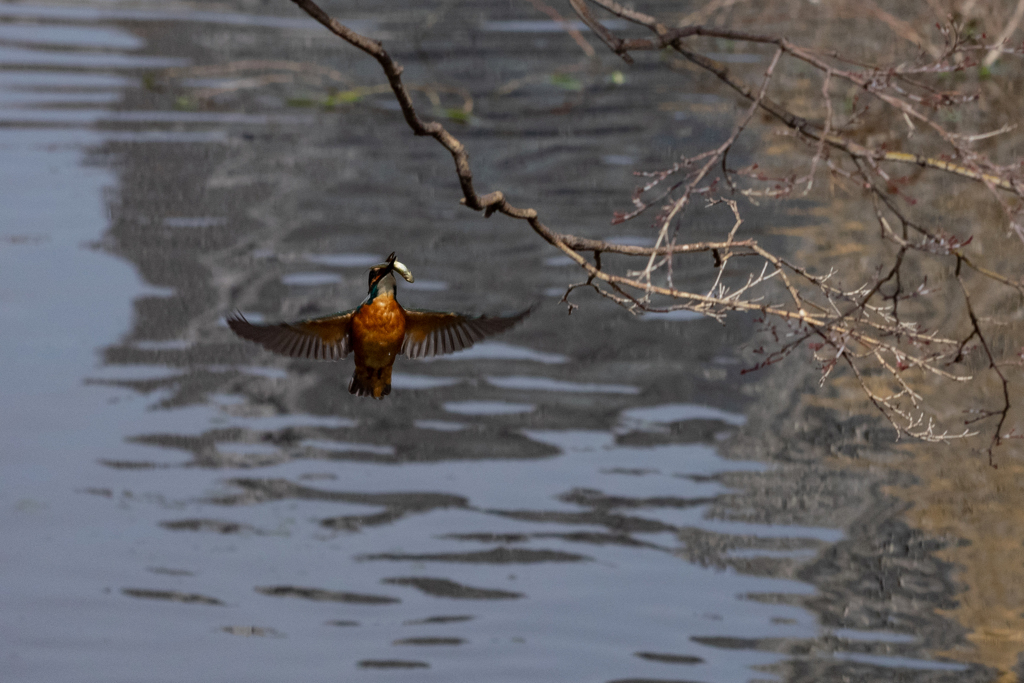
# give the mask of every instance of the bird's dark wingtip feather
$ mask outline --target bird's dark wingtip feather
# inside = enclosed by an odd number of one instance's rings
[[[524,309],[509,315],[499,316],[481,316],[477,319],[483,322],[489,322],[498,326],[498,329],[487,331],[491,334],[509,329],[521,322],[539,307],[539,301]]]
[[[524,309],[506,316],[500,316],[500,319],[508,321],[513,325],[521,321],[527,317],[540,307],[541,302],[538,301],[533,303]]]
[[[236,310],[225,318],[229,327],[235,334],[244,339],[258,343],[263,345],[262,334],[260,334],[260,327],[249,322],[240,311]]]
[[[226,316],[225,320],[230,329],[240,336],[244,336],[241,331],[242,330],[253,327],[239,310],[236,310]]]
[[[536,301],[526,308],[520,312],[513,315],[512,317],[516,318],[518,321],[524,319],[531,314],[540,307],[541,303],[540,301]]]

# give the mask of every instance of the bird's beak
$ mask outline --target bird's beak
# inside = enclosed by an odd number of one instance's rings
[[[378,280],[392,271],[397,271],[407,282],[414,283],[414,278],[410,270],[403,264],[397,261],[395,253],[393,251],[384,262],[373,268],[383,268],[377,278]]]

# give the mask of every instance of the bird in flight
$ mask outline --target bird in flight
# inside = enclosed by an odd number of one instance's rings
[[[411,358],[433,357],[462,350],[487,337],[507,330],[527,316],[532,308],[507,317],[480,316],[403,308],[396,300],[397,282],[393,272],[399,273],[407,282],[414,282],[413,273],[391,253],[386,261],[371,268],[369,272],[369,292],[356,309],[289,323],[269,324],[251,324],[239,312],[229,316],[226,322],[238,336],[257,343],[278,354],[299,358],[335,360],[354,354],[355,371],[348,385],[349,393],[381,399],[390,393],[393,363],[398,355],[403,354]]]

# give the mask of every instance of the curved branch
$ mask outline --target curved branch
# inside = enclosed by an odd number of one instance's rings
[[[569,286],[562,300],[573,310],[567,295],[579,287],[588,287],[630,310],[687,309],[721,320],[730,310],[760,314],[762,321],[770,317],[789,326],[784,338],[774,335],[778,348],[764,357],[758,368],[779,361],[806,342],[823,364],[823,378],[841,361],[849,365],[869,398],[898,431],[936,442],[974,434],[935,433],[931,420],[923,428],[923,415],[903,409],[898,400],[908,397],[916,407],[920,397],[899,373],[912,367],[950,381],[963,382],[973,378],[944,369],[960,361],[966,342],[946,338],[899,319],[897,303],[918,293],[903,294],[900,272],[907,251],[953,257],[985,276],[1021,290],[1023,285],[968,261],[961,248],[967,243],[910,222],[872,178],[888,179],[879,162],[915,164],[983,182],[995,193],[997,187],[1024,197],[1024,188],[1016,178],[968,155],[966,165],[914,154],[867,148],[834,132],[829,122],[821,126],[796,115],[767,96],[768,85],[782,56],[790,55],[824,71],[826,79],[841,78],[873,94],[911,120],[923,122],[958,150],[958,140],[915,109],[911,98],[897,89],[885,93],[885,78],[877,74],[870,77],[826,64],[819,56],[782,38],[697,26],[668,29],[653,17],[624,7],[613,0],[588,0],[654,32],[654,39],[620,40],[591,15],[585,0],[569,0],[579,16],[617,55],[630,62],[629,51],[670,47],[720,79],[752,103],[727,140],[716,148],[678,163],[670,170],[646,175],[655,177],[633,198],[638,210],[615,220],[625,220],[649,207],[639,197],[670,175],[685,170],[688,175],[663,196],[670,201],[657,221],[660,228],[654,247],[628,246],[556,232],[541,221],[536,210],[513,206],[500,191],[477,195],[466,148],[439,122],[421,120],[401,76],[403,70],[377,42],[355,32],[325,13],[313,0],[291,1],[342,39],[379,61],[408,125],[416,135],[433,137],[452,155],[463,196],[459,202],[488,216],[496,212],[527,222],[536,234],[565,254],[587,273],[587,281]],[[896,262],[872,281],[847,292],[829,281],[834,273],[818,276],[769,252],[752,239],[734,239],[741,222],[735,201],[715,198],[711,169],[721,161],[723,175],[731,189],[737,190],[724,159],[758,109],[766,110],[805,139],[816,142],[815,164],[821,158],[833,173],[857,183],[903,222],[903,236],[897,235],[878,210],[884,237],[900,246]],[[684,38],[698,34],[777,46],[757,93],[712,60],[683,46]],[[669,225],[695,195],[711,195],[711,203],[728,202],[737,218],[726,240],[676,244]],[[677,255],[712,252],[717,275],[706,295],[677,289],[672,282],[672,259]],[[600,257],[606,253],[647,258],[646,269],[621,275],[605,271]],[[746,273],[744,281],[730,291],[722,277],[734,257],[757,258],[763,265]],[[862,362],[887,375],[892,391],[883,395],[867,385]],[[825,146],[845,152],[858,170],[842,172],[823,151]],[[1005,400],[1001,409],[985,415],[1000,415],[995,446],[1010,409],[1006,381],[1002,374]],[[655,284],[651,274],[665,267],[668,287]],[[651,295],[667,297],[679,304],[654,306]],[[783,304],[765,300],[762,290],[781,295]],[[971,308],[974,336],[983,335]],[[883,294],[882,286],[894,281],[895,293]],[[819,357],[816,350],[827,347],[828,355]],[[908,239],[909,227],[920,238]],[[594,264],[582,255],[591,251]],[[990,366],[999,370],[989,353]],[[682,186],[681,197],[671,197]],[[816,336],[822,343],[808,343]]]

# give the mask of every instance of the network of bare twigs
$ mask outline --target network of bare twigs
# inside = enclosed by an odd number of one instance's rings
[[[564,301],[578,288],[589,288],[633,311],[691,310],[720,320],[732,311],[756,314],[773,341],[761,349],[760,368],[808,347],[821,364],[823,381],[838,367],[848,368],[870,400],[898,432],[927,441],[945,441],[986,434],[990,463],[993,449],[1015,433],[1010,428],[1012,374],[1019,371],[1021,355],[1009,359],[992,347],[990,320],[975,301],[978,283],[1006,289],[1019,299],[1024,296],[1024,279],[986,266],[969,249],[972,237],[961,237],[917,217],[898,171],[900,167],[944,174],[989,193],[1001,209],[1010,232],[1023,240],[1024,168],[1021,164],[999,165],[972,147],[977,141],[1008,132],[1008,127],[969,135],[944,126],[936,112],[973,103],[978,94],[938,86],[941,78],[1023,51],[967,34],[955,21],[940,27],[942,46],[929,44],[916,59],[884,67],[810,49],[780,37],[704,25],[669,27],[658,19],[610,0],[568,0],[575,13],[609,49],[628,63],[638,51],[672,51],[730,88],[747,102],[730,135],[713,147],[658,171],[642,173],[643,183],[633,195],[633,209],[614,216],[614,222],[629,221],[651,210],[657,239],[652,247],[629,246],[556,232],[541,221],[535,209],[514,207],[500,191],[478,195],[464,146],[440,123],[421,119],[401,78],[402,69],[377,42],[354,32],[325,13],[313,0],[292,0],[314,19],[379,62],[409,126],[416,135],[432,136],[452,154],[466,207],[491,215],[496,212],[528,222],[534,231],[585,270],[586,280],[568,288]],[[741,203],[807,195],[822,176],[871,205],[881,242],[888,245],[884,260],[856,286],[842,285],[843,276],[831,270],[821,274],[765,249],[756,239],[742,236]],[[737,170],[729,166],[729,154],[760,113],[805,148],[806,170],[772,178],[755,163]],[[998,388],[956,426],[940,425],[927,409],[919,383],[936,380],[954,385],[985,381]],[[780,72],[796,64],[820,75],[820,117],[815,120],[796,114],[770,95]],[[860,97],[891,112],[920,143],[907,152],[865,145],[852,133],[870,105],[857,103]],[[772,50],[768,66],[753,86],[702,52],[700,39],[724,39]],[[718,205],[731,211],[731,227],[720,241],[683,242],[679,230],[688,210]],[[676,286],[671,275],[678,260],[698,253],[714,257],[709,286],[696,292]],[[964,313],[935,328],[917,314],[919,301],[941,296]],[[922,260],[941,261],[953,274],[943,292],[920,275]],[[591,9],[599,9],[646,33],[643,37],[623,38],[610,31]],[[636,269],[611,269],[601,261],[606,254],[636,258]],[[851,87],[859,93],[849,111],[839,115],[835,103]],[[557,12],[544,12],[567,24]]]

